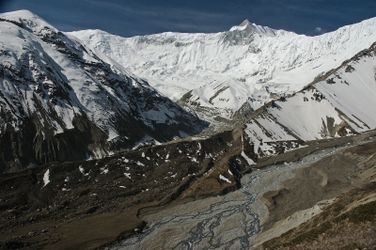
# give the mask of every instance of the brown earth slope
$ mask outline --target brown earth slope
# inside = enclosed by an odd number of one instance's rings
[[[340,151],[317,162],[308,168],[300,169],[295,172],[295,178],[289,180],[284,183],[285,188],[264,194],[264,198],[269,210],[268,221],[264,224],[263,231],[256,239],[255,243],[261,249],[375,249],[376,243],[376,141],[367,143]],[[308,221],[300,225],[299,221]],[[297,227],[293,227],[294,223],[298,223]]]

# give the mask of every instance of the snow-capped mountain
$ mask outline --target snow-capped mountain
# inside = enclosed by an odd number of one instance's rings
[[[329,72],[302,90],[290,96],[269,103],[255,112],[250,112],[248,116],[244,113],[238,115],[247,121],[245,131],[249,142],[254,147],[249,154],[257,157],[277,153],[277,149],[282,143],[286,151],[291,147],[298,147],[301,143],[314,140],[349,135],[359,133],[376,128],[376,42],[368,49],[360,52],[350,60],[346,61],[339,67]]]
[[[247,20],[227,31],[213,34],[192,34],[167,32],[159,34],[126,38],[114,35],[98,30],[86,30],[69,33],[81,40],[92,49],[102,55],[104,60],[110,63],[114,61],[137,75],[150,81],[153,86],[164,94],[199,111],[213,113],[229,119],[247,100],[251,100],[250,107],[254,109],[275,98],[298,91],[311,82],[319,75],[338,66],[358,52],[369,47],[376,39],[376,17],[359,23],[343,27],[335,31],[318,36],[305,36],[282,30],[276,30],[254,24]]]
[[[201,131],[206,124],[167,98],[161,95],[145,81],[127,73],[124,69],[106,63],[75,39],[71,39],[29,11],[17,11],[0,14],[0,171],[25,167],[31,163],[40,163],[58,160],[62,161],[103,156],[114,150],[135,146],[138,143],[151,140],[164,141],[170,140],[177,136],[181,137]]]

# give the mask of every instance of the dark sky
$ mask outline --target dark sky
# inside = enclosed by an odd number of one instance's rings
[[[28,9],[42,17],[56,27],[64,31],[94,28],[105,30],[111,33],[127,36],[155,33],[167,31],[188,32],[215,32],[227,30],[232,26],[238,24],[246,18],[255,23],[278,29],[283,29],[311,35],[334,30],[341,26],[353,23],[376,16],[376,0],[247,0],[126,0],[0,0],[0,12],[22,9]]]

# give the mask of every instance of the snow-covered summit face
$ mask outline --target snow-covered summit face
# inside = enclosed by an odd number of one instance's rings
[[[22,168],[31,163],[42,163],[56,160],[60,161],[73,160],[104,156],[115,150],[132,147],[146,141],[168,141],[177,136],[182,137],[201,131],[205,125],[201,120],[189,113],[167,98],[161,95],[145,81],[127,73],[118,65],[105,63],[102,59],[75,39],[71,39],[28,11],[17,11],[0,15],[0,171]]]
[[[246,19],[237,26],[233,26],[229,31],[235,32],[234,31],[253,33],[256,33],[262,35],[275,35],[277,31],[266,26],[257,25],[257,24],[251,22],[247,19]]]
[[[57,32],[57,29],[56,29],[51,25],[37,15],[33,13],[28,10],[18,10],[16,11],[8,12],[0,14],[0,19],[4,19],[12,22],[22,27],[30,30],[35,33],[38,33],[44,29],[50,29],[56,32]]]
[[[255,24],[251,23],[248,19],[246,19],[237,26],[233,26],[230,30],[230,31],[239,30],[244,30],[248,28],[249,27],[251,27]]]
[[[358,52],[369,47],[376,39],[376,17],[359,23],[343,27],[335,31],[318,36],[311,37],[281,30],[275,30],[253,24],[247,21],[224,32],[209,34],[198,33],[194,34],[168,32],[159,34],[126,38],[109,34],[105,32],[96,30],[86,30],[69,33],[81,40],[95,51],[105,55],[135,74],[148,80],[162,93],[177,100],[182,98],[181,102],[201,112],[203,110],[228,118],[248,100],[252,101],[251,106],[255,109],[274,98],[297,91],[314,80],[316,76],[339,66],[343,61],[348,59]]]

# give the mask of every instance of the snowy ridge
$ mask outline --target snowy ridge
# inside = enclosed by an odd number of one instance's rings
[[[273,101],[265,106],[258,115],[250,118],[246,123],[245,133],[248,141],[253,147],[255,155],[264,155],[269,151],[271,152],[282,143],[290,142],[290,146],[285,145],[284,150],[297,146],[305,141],[350,135],[376,128],[376,86],[376,42],[370,48],[359,53],[350,60],[346,61],[338,68],[330,72],[302,90],[288,97]],[[264,147],[260,150],[260,144]],[[274,145],[271,149],[267,147]]]
[[[176,100],[182,98],[183,103],[197,110],[204,108],[213,109],[215,114],[228,118],[236,111],[249,99],[252,108],[256,109],[271,100],[298,91],[311,82],[319,75],[339,66],[343,61],[348,59],[358,52],[369,47],[376,39],[376,17],[359,23],[343,27],[335,31],[318,36],[311,37],[281,30],[276,30],[254,24],[246,20],[238,26],[234,26],[228,31],[212,34],[192,34],[168,32],[159,34],[126,38],[114,35],[98,30],[86,30],[68,33],[81,40],[92,49],[105,55],[135,74],[150,81],[154,87],[164,94]]]
[[[76,40],[69,38],[29,11],[17,11],[0,15],[0,161],[0,171],[8,165],[7,161],[16,162],[17,167],[23,167],[31,162],[39,163],[54,160],[81,159],[91,157],[100,157],[110,154],[112,150],[132,147],[139,142],[172,140],[175,136],[182,137],[201,131],[205,124],[196,117],[188,113],[173,102],[160,94],[145,81],[127,73],[121,66],[107,64],[94,53]],[[16,159],[8,159],[11,154]],[[29,143],[24,148],[23,143]]]

